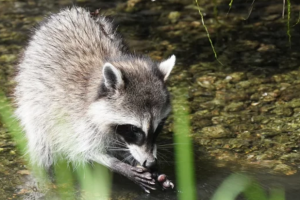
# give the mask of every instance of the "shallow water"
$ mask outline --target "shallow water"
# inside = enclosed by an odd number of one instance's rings
[[[300,69],[299,26],[297,20],[300,6],[292,2],[291,32],[292,36],[290,46],[286,32],[286,19],[281,19],[282,1],[264,1],[256,2],[251,14],[247,17],[252,4],[236,0],[228,14],[228,1],[216,1],[218,6],[214,7],[211,1],[200,1],[207,26],[222,65],[216,61],[196,8],[187,1],[145,1],[132,7],[120,1],[13,1],[0,2],[0,87],[9,97],[14,84],[12,80],[14,72],[13,66],[17,61],[18,56],[26,44],[30,34],[30,29],[45,16],[62,8],[74,4],[94,10],[101,7],[101,12],[112,17],[132,51],[149,54],[154,59],[161,60],[173,54],[177,55],[177,64],[170,79],[169,86],[171,92],[176,99],[176,88],[187,87],[189,91],[186,95],[190,103],[192,129],[194,141],[195,166],[197,181],[197,190],[199,199],[209,199],[221,182],[233,172],[244,172],[256,178],[265,190],[280,185],[284,187],[288,200],[300,199],[300,175],[298,171],[300,166],[299,146],[300,142]],[[9,137],[6,128],[0,123],[0,190],[0,199],[23,198],[35,193],[25,163],[16,151],[15,145]],[[122,177],[115,175],[112,193],[115,199],[176,199],[177,190],[164,192],[158,191],[147,195],[131,182]],[[173,150],[171,147],[164,155],[166,160],[161,159],[162,171],[175,180]],[[166,127],[161,143],[171,143],[172,121],[170,120]],[[217,8],[218,16],[214,16],[214,8]]]

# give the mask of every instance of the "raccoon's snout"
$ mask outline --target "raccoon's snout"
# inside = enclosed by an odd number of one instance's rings
[[[157,164],[157,159],[152,160],[148,159],[144,161],[143,166],[144,167],[148,169],[151,169],[156,168]]]

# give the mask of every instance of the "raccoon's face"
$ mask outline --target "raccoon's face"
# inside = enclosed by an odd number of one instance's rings
[[[124,143],[128,149],[131,156],[141,165],[147,168],[151,168],[155,167],[156,163],[156,159],[157,147],[155,143],[157,137],[163,126],[164,120],[159,124],[159,125],[155,131],[149,130],[151,131],[146,132],[144,131],[140,128],[134,125],[128,124],[117,125],[116,128],[116,132],[115,132]],[[123,159],[127,157],[128,153],[126,154],[124,151],[123,158]],[[129,164],[131,160],[128,160]]]
[[[106,126],[112,139],[111,143],[119,147],[120,152],[113,151],[123,160],[132,157],[141,165],[147,168],[151,168],[155,166],[156,160],[157,147],[155,143],[157,137],[163,126],[165,121],[171,110],[169,94],[166,88],[165,83],[175,63],[175,55],[159,64],[152,62],[147,62],[147,67],[143,66],[133,66],[146,63],[129,61],[130,63],[106,63],[103,68],[103,82],[100,88],[100,97],[98,101],[93,104],[90,110],[93,114],[93,117],[99,125]],[[124,67],[129,64],[133,67]]]

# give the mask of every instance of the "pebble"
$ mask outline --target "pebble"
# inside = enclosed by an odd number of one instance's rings
[[[230,130],[221,125],[217,125],[215,126],[205,127],[201,130],[202,136],[202,137],[213,138],[230,138],[232,135],[233,134],[229,131]]]

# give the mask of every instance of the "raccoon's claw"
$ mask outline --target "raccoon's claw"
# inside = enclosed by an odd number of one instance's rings
[[[156,188],[150,185],[144,184],[145,183],[140,183],[140,185],[145,191],[145,192],[149,193],[151,192],[147,189],[156,190]]]
[[[146,180],[138,177],[135,177],[135,179],[141,182],[146,183],[151,185],[155,185],[155,180],[154,179],[150,180]]]
[[[161,183],[161,184],[163,188],[164,189],[168,189],[172,188],[172,189],[174,188],[174,184],[169,180],[168,180],[166,175],[164,174],[162,174],[158,176],[157,179],[158,182]]]
[[[169,189],[169,188],[173,189],[174,188],[174,184],[169,180],[168,179],[164,182],[163,183],[162,185],[164,189]]]
[[[173,190],[175,186],[172,182],[171,183],[170,181],[170,185]]]
[[[164,174],[162,174],[158,176],[157,179],[158,182],[164,182],[166,179],[166,175]]]
[[[142,186],[141,187],[144,191],[145,192],[149,194],[150,194],[150,191],[145,188]]]

